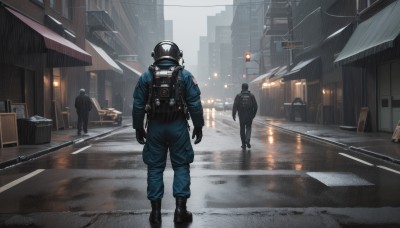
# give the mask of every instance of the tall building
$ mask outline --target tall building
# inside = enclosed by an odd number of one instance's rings
[[[200,36],[199,41],[199,49],[197,55],[198,55],[197,72],[196,78],[198,81],[200,86],[207,86],[209,74],[208,67],[208,45],[207,36]]]
[[[171,20],[165,20],[165,37],[163,37],[167,40],[169,40],[173,41],[173,21]]]
[[[204,72],[207,79],[207,87],[203,89],[210,91],[210,95],[216,97],[221,97],[224,95],[223,91],[228,75],[231,75],[231,64],[226,64],[227,61],[230,61],[231,57],[230,53],[221,48],[230,48],[231,39],[230,38],[231,34],[231,30],[230,25],[232,22],[232,13],[233,11],[231,7],[227,7],[226,9],[215,15],[207,17],[207,36],[206,40],[207,44],[203,44],[207,48],[207,52],[206,59],[207,63],[206,69],[208,70]]]
[[[260,48],[260,40],[262,35],[263,21],[263,13],[264,9],[262,4],[258,1],[254,0],[235,0],[233,10],[233,20],[231,25],[232,33],[232,46],[234,47],[232,51],[232,65],[233,67],[232,72],[234,83],[239,84],[245,81],[249,82],[259,74],[259,70],[258,63],[252,62],[245,64],[244,57],[245,52],[257,53],[254,57],[258,56]],[[257,62],[259,58],[257,57]]]

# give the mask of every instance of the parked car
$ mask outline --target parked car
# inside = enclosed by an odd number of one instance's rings
[[[224,104],[224,109],[227,110],[232,110],[233,106],[233,102],[234,103],[232,98],[226,98]]]
[[[207,99],[202,100],[204,99],[201,100],[203,108],[213,108],[214,106],[214,102],[215,102],[213,98],[205,98]]]
[[[215,110],[222,111],[220,110],[224,110],[224,103],[222,99],[216,99],[214,103],[214,106]]]

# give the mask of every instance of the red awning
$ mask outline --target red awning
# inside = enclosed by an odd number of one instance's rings
[[[136,61],[125,60],[121,60],[119,61],[127,65],[135,70],[139,75],[140,76],[145,71],[141,65]]]
[[[44,45],[51,57],[59,57],[59,54],[65,55],[66,57],[73,58],[79,61],[73,61],[73,65],[69,64],[67,65],[72,66],[74,65],[79,66],[92,65],[92,59],[91,55],[86,52],[75,44],[56,33],[48,28],[9,8],[5,7],[7,10],[21,21],[32,29],[37,33],[43,37]],[[49,56],[49,60],[52,61],[50,58]]]

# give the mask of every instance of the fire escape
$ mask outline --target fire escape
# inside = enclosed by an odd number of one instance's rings
[[[261,40],[262,54],[263,59],[261,64],[264,69],[260,69],[265,72],[275,67],[286,65],[288,64],[289,55],[287,51],[280,48],[279,42],[289,38],[288,23],[289,20],[288,15],[288,7],[287,3],[280,0],[273,0],[265,5],[264,24],[264,29],[263,36]]]

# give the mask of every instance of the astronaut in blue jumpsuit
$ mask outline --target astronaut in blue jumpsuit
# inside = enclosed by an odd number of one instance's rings
[[[143,150],[143,160],[147,167],[147,197],[151,202],[152,209],[149,220],[152,225],[157,225],[161,224],[161,200],[164,194],[163,171],[165,170],[168,150],[169,150],[172,167],[174,171],[173,188],[173,195],[176,200],[176,208],[174,216],[174,222],[179,223],[188,222],[192,222],[192,214],[186,210],[186,200],[191,196],[190,185],[190,165],[193,161],[194,156],[194,152],[192,147],[188,130],[188,122],[183,113],[171,120],[165,121],[155,118],[148,118],[147,134],[144,129],[145,107],[149,96],[149,92],[153,78],[152,70],[148,70],[141,75],[135,88],[133,96],[134,100],[132,113],[133,123],[133,127],[136,131],[136,139],[141,144],[145,144]],[[193,75],[188,71],[183,68],[180,72],[180,79],[183,86],[184,99],[194,127],[192,135],[192,139],[196,138],[194,144],[200,143],[202,136],[202,128],[204,125],[203,110],[200,97],[201,92]],[[176,44],[170,41],[163,41],[156,45],[152,54],[155,62],[152,64],[164,70],[172,66],[179,66],[179,62],[182,56],[182,52]]]

